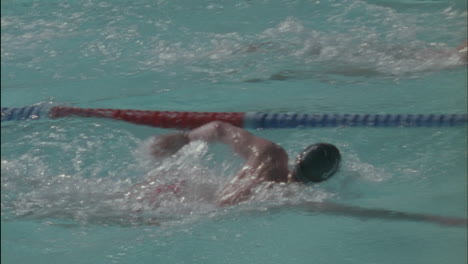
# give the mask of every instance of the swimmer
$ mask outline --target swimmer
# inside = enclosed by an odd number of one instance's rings
[[[341,158],[340,152],[336,146],[328,143],[315,143],[305,148],[296,158],[292,170],[288,166],[288,155],[282,147],[266,139],[254,135],[243,129],[224,122],[214,121],[187,132],[178,132],[154,137],[150,147],[152,155],[160,158],[169,156],[175,153],[189,142],[198,140],[210,143],[220,142],[230,146],[234,152],[245,160],[245,164],[236,175],[224,188],[216,199],[216,203],[220,206],[234,205],[247,200],[252,194],[253,188],[262,183],[278,184],[299,183],[305,184],[322,182],[331,178],[339,169]],[[371,209],[326,202],[311,202],[299,205],[290,205],[311,211],[332,214],[337,214],[363,218],[375,218],[414,221],[431,221],[442,225],[461,226],[466,226],[468,219],[452,218],[400,212],[378,209]]]
[[[389,74],[393,75],[397,73],[384,67],[384,70],[380,70],[375,64],[374,60],[377,60],[380,64],[395,63],[398,65],[401,63],[410,65],[415,62],[423,66],[406,70],[400,73],[409,73],[421,71],[432,71],[446,69],[456,68],[467,65],[468,40],[454,48],[412,47],[401,45],[376,45],[365,47],[375,55],[372,60],[368,60],[362,56],[368,56],[367,53],[358,53],[351,54],[351,59],[346,56],[342,56],[349,49],[343,49],[339,46],[333,47],[343,54],[326,60],[317,59],[321,66],[319,71],[326,73],[353,77],[354,76],[364,76],[369,77]],[[254,83],[266,81],[284,81],[292,79],[303,79],[316,78],[320,75],[316,69],[287,69],[276,72],[267,78],[252,78],[244,81]],[[257,45],[251,43],[243,52],[250,53],[257,52],[270,49],[275,46],[271,43],[261,43]],[[307,56],[320,58],[322,47],[317,47]]]
[[[234,152],[246,160],[244,167],[240,170],[228,186],[224,188],[217,202],[220,205],[229,205],[241,202],[248,198],[253,187],[263,182],[282,183],[300,182],[302,183],[319,182],[329,179],[338,169],[341,157],[339,151],[335,146],[325,143],[319,143],[308,146],[296,159],[294,169],[288,170],[288,155],[282,147],[268,140],[256,136],[243,129],[221,122],[215,121],[188,132],[172,134],[156,137],[152,145],[152,154],[157,157],[164,157],[173,154],[190,141],[201,140],[207,142],[219,142],[229,145]]]

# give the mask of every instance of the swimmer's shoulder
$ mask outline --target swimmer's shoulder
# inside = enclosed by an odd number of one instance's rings
[[[258,155],[255,155],[253,159],[249,162],[255,172],[257,176],[265,181],[278,182],[282,182],[287,180],[287,176],[289,172],[288,163],[288,157],[287,153],[284,148],[272,142],[266,142],[262,149],[259,151]]]

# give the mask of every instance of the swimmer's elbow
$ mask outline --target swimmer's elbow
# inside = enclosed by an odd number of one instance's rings
[[[188,133],[188,136],[191,141],[198,140],[207,141],[205,142],[219,141],[223,136],[225,132],[226,128],[226,123],[225,123],[218,121],[214,121],[195,129]]]

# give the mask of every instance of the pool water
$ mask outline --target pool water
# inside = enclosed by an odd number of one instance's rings
[[[330,201],[342,204],[451,217],[467,218],[467,127],[381,128],[340,127],[336,128],[262,130],[250,132],[281,144],[292,158],[308,144],[319,141],[335,143],[342,151],[343,163],[339,172],[328,181],[314,186],[277,186],[269,190],[260,185],[251,199],[237,206],[218,208],[213,203],[214,196],[243,164],[224,146],[192,142],[171,158],[160,160],[151,159],[147,149],[149,138],[173,130],[134,125],[120,121],[86,118],[67,118],[52,120],[3,122],[1,128],[1,262],[7,263],[467,263],[467,229],[424,222],[356,218],[343,215],[327,215],[287,205],[305,202]],[[466,1],[361,1],[355,0],[333,1],[147,1],[66,1],[4,0],[1,7],[1,107],[18,107],[41,103],[62,104],[81,107],[190,111],[252,111],[316,113],[389,113],[394,114],[467,113],[467,68],[453,49],[468,38]],[[156,202],[123,195],[135,184],[151,180],[159,184],[190,183],[189,191],[181,195],[163,192]]]

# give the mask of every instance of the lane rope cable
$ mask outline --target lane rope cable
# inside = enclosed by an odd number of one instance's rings
[[[341,114],[291,113],[287,112],[281,113],[255,112],[192,112],[170,111],[155,111],[120,109],[96,109],[61,106],[39,105],[35,105],[18,108],[1,107],[1,122],[28,120],[36,120],[46,118],[55,119],[69,117],[81,117],[114,119],[136,124],[163,128],[186,129],[192,129],[213,121],[220,121],[227,122],[239,127],[258,129],[287,128],[308,128],[331,127],[442,127],[463,126],[467,124],[467,114]]]

